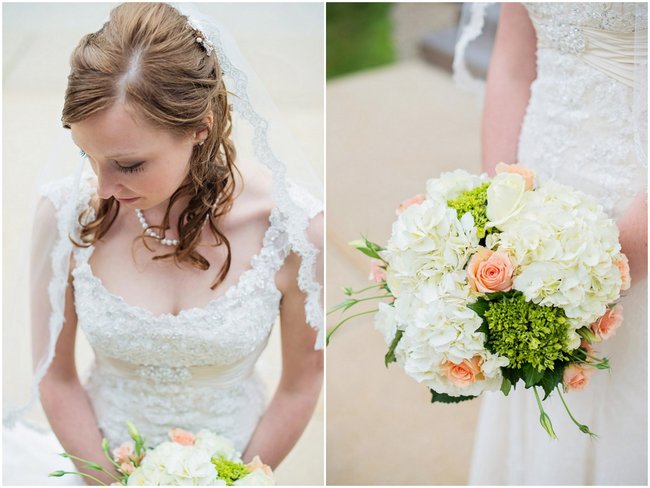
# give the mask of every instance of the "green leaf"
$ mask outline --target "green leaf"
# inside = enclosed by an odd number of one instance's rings
[[[501,369],[504,379],[507,378],[513,388],[515,388],[517,383],[521,378],[521,371],[512,368],[502,367]]]
[[[502,383],[500,389],[504,396],[508,396],[509,393],[512,387],[512,384],[508,378],[504,377],[502,381]]]
[[[430,390],[432,397],[431,402],[434,403],[438,402],[443,403],[458,403],[464,401],[470,400],[476,398],[476,396],[453,396],[443,393],[439,393],[431,389]]]
[[[402,337],[404,331],[397,329],[395,336],[392,341],[388,351],[385,356],[385,366],[388,367],[389,363],[396,362],[395,349]]]
[[[545,394],[542,400],[546,400],[550,394],[562,380],[564,369],[566,365],[562,363],[557,363],[553,370],[549,369],[545,370],[540,381],[539,380],[539,384],[543,389]]]
[[[100,471],[104,471],[104,468],[96,462],[89,461],[85,464],[87,468],[96,470]]]
[[[349,287],[345,287],[344,289],[343,287],[343,293],[347,296],[351,296],[353,292],[353,289]]]
[[[381,259],[381,258],[377,252],[373,250],[366,247],[357,247],[357,250],[370,257],[376,259]]]
[[[489,331],[488,323],[485,318],[485,314],[489,308],[489,302],[482,298],[480,298],[475,302],[467,305],[467,307],[476,313],[482,320],[482,324],[477,330],[477,332],[481,332],[487,335]]]
[[[466,307],[472,310],[478,315],[482,318],[484,318],[485,313],[489,308],[489,302],[482,298],[479,298],[476,302],[468,304]]]
[[[370,257],[379,260],[383,260],[379,254],[379,252],[383,250],[383,248],[377,244],[370,241],[365,238],[361,240],[355,240],[348,243],[354,247],[361,252]]]
[[[50,477],[61,477],[65,475],[66,473],[66,472],[62,470],[58,470],[53,472],[48,475]]]
[[[533,386],[538,385],[543,376],[543,373],[539,371],[529,363],[525,363],[522,368],[522,379],[524,380],[526,389]]]
[[[350,298],[345,300],[332,308],[332,309],[328,311],[328,315],[338,310],[342,310],[345,311],[357,303],[357,300],[355,299]]]
[[[514,290],[513,291],[503,292],[499,292],[489,293],[485,294],[485,299],[489,301],[493,301],[498,300],[505,298],[509,298],[514,296],[522,292],[514,291]]]

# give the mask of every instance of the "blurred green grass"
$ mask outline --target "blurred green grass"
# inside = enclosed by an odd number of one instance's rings
[[[328,79],[365,69],[379,66],[393,62],[395,58],[395,51],[392,38],[392,24],[390,12],[393,7],[393,3],[328,3],[326,7],[327,34],[326,41],[326,75]]]

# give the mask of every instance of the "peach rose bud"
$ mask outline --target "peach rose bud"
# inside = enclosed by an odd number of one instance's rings
[[[457,386],[464,388],[478,380],[483,379],[483,375],[481,369],[482,358],[479,356],[474,356],[471,360],[465,359],[461,363],[457,364],[450,361],[444,361],[441,366],[443,374],[445,374],[449,380]]]
[[[508,254],[503,251],[492,251],[481,246],[478,251],[473,255],[468,264],[466,270],[470,287],[473,291],[477,291],[483,293],[491,293],[511,290],[513,283],[514,263]]]
[[[124,442],[121,446],[113,450],[112,454],[114,459],[118,463],[124,463],[129,461],[134,454],[134,448],[132,444],[128,442]]]
[[[273,473],[270,467],[262,462],[259,456],[255,456],[251,462],[245,465],[246,467],[251,473],[259,469],[261,469],[267,476],[272,477]]]
[[[376,283],[380,283],[386,280],[386,271],[380,266],[384,263],[381,261],[376,259],[372,259],[371,262],[370,272],[369,276],[369,280],[373,281]]]
[[[418,194],[414,196],[407,199],[402,202],[396,211],[396,214],[399,215],[405,211],[409,207],[416,204],[420,204],[424,202],[425,198],[423,194]]]
[[[563,379],[563,384],[566,391],[577,390],[583,390],[587,385],[590,378],[594,371],[592,367],[575,364],[571,364],[564,370]]]
[[[591,344],[586,340],[581,338],[581,342],[580,347],[585,350],[586,354],[592,355],[594,354],[594,350]],[[587,357],[587,361],[590,361],[589,357],[588,359]]]
[[[512,173],[517,174],[523,177],[525,182],[525,190],[529,191],[533,190],[535,174],[535,172],[528,168],[515,164],[508,164],[501,162],[497,164],[496,169],[496,174],[505,173]]]
[[[619,257],[615,261],[614,259],[614,264],[618,267],[621,275],[622,283],[621,287],[621,291],[625,291],[629,289],[631,285],[631,281],[629,264],[628,259],[622,252]]]
[[[612,308],[607,310],[604,315],[590,326],[595,335],[602,340],[606,340],[615,334],[616,330],[623,324],[623,309],[622,305],[618,304]]]
[[[125,462],[120,465],[120,469],[125,473],[130,474],[135,470],[134,466],[130,463]]]
[[[174,428],[168,433],[172,441],[185,446],[189,446],[194,445],[195,437],[192,433],[179,428]]]

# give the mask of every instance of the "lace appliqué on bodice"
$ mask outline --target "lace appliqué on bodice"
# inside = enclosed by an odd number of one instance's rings
[[[265,346],[272,327],[278,315],[281,295],[275,284],[275,276],[290,250],[286,229],[287,218],[275,207],[271,214],[261,250],[252,258],[250,268],[242,273],[236,283],[204,307],[186,309],[177,314],[156,315],[141,307],[129,305],[124,299],[109,292],[93,273],[88,261],[95,247],[73,249],[74,262],[73,277],[75,307],[79,326],[85,334],[95,353],[95,360],[86,385],[100,428],[113,448],[129,438],[125,422],[133,421],[151,445],[164,441],[170,428],[179,427],[195,431],[206,428],[232,439],[239,451],[245,448],[264,410],[266,401],[264,387],[254,371],[255,363]],[[48,188],[45,193],[55,202],[65,200],[73,180],[67,179]],[[77,211],[84,209],[93,191],[89,184],[81,184]]]
[[[635,6],[628,4],[579,3],[568,4],[551,3],[526,4],[537,34],[537,79],[531,84],[531,94],[519,140],[518,163],[535,169],[542,178],[551,178],[570,185],[596,197],[608,213],[617,217],[645,185],[646,172],[635,151],[632,101],[633,89],[583,61],[580,56],[588,46],[583,35],[584,28],[630,32],[635,28]]]

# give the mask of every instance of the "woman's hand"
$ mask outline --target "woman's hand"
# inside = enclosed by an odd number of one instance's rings
[[[524,5],[504,3],[502,7],[494,46],[490,62],[487,80],[482,125],[482,169],[494,176],[494,168],[498,162],[516,163],[518,142],[523,120],[530,96],[530,85],[536,77],[536,34]]]
[[[323,370],[323,351],[314,350],[316,331],[306,324],[305,311],[305,296],[298,287],[297,280],[300,257],[290,253],[276,278],[277,284],[283,295],[280,308],[282,351],[282,373],[278,388],[267,410],[260,421],[243,456],[248,463],[255,455],[259,455],[263,462],[275,469],[295,445],[310,419],[319,396],[322,384]],[[319,214],[312,220],[308,233],[310,240],[319,250],[317,269],[318,279],[322,284],[323,270],[323,215]]]

